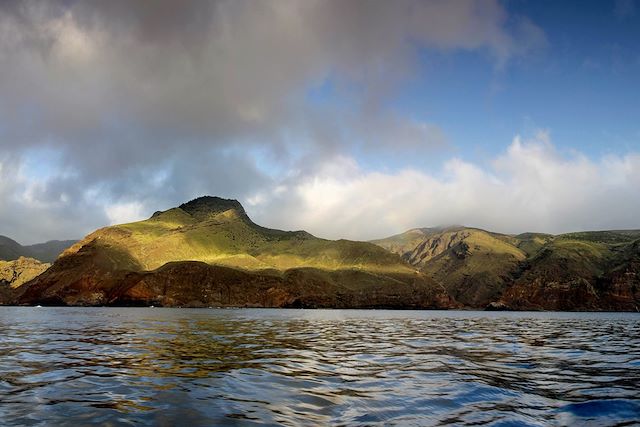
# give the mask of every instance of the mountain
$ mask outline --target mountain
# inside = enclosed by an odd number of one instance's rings
[[[414,229],[373,243],[401,256],[404,260],[444,286],[452,297],[466,306],[476,308],[484,307],[526,310],[637,310],[640,305],[640,231],[606,231],[571,233],[556,236],[538,233],[526,233],[514,236],[457,226],[448,228]]]
[[[211,306],[336,307],[447,308],[457,306],[443,288],[393,254],[371,243],[342,240],[334,241],[317,238],[304,231],[284,231],[265,228],[253,223],[239,202],[215,197],[202,197],[168,210],[154,213],[148,220],[103,228],[92,233],[65,251],[48,270],[33,280],[17,289],[14,302],[24,304]]]
[[[10,261],[15,260],[21,257],[30,257],[45,263],[51,263],[67,248],[76,243],[76,240],[69,240],[61,241],[55,240],[37,244],[24,246],[13,240],[5,236],[0,236],[0,260]]]
[[[375,242],[380,246],[398,254],[409,263],[424,272],[434,280],[443,284],[454,299],[467,306],[483,307],[500,297],[518,269],[520,263],[527,258],[527,253],[519,247],[516,239],[478,229],[456,226],[445,228],[420,229],[421,237],[416,240],[416,230],[411,230],[406,233],[404,238],[397,236]],[[400,241],[406,241],[406,245],[396,245]]]
[[[20,244],[13,240],[5,236],[0,236],[0,260],[13,260],[17,259],[25,253],[24,248]]]

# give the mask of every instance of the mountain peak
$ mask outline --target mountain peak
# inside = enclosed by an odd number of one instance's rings
[[[204,217],[221,213],[231,210],[235,211],[239,216],[246,216],[246,213],[242,205],[236,199],[228,199],[212,196],[203,196],[192,200],[179,206],[179,208],[196,218],[200,217]]]

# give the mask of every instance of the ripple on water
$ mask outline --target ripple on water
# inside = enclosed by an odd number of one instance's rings
[[[628,425],[640,419],[640,316],[633,314],[506,313],[308,310],[230,310],[26,308],[4,308],[0,308],[0,419],[3,425],[77,425],[93,423],[112,425],[234,425],[238,424],[297,425],[337,424],[488,425]]]

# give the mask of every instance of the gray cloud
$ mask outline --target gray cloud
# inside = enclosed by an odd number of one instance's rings
[[[436,124],[400,116],[386,107],[388,97],[417,72],[417,47],[441,50],[483,50],[499,66],[545,41],[541,31],[530,22],[509,16],[498,1],[246,1],[169,1],[153,2],[63,0],[47,2],[3,2],[0,6],[0,149],[3,159],[20,158],[20,176],[8,171],[10,160],[4,160],[2,203],[14,207],[0,211],[0,231],[25,241],[73,237],[105,223],[110,205],[140,203],[143,215],[203,193],[243,197],[278,186],[282,180],[311,175],[334,157],[354,149],[391,153],[429,150],[446,145],[446,137]],[[307,102],[308,89],[330,78],[340,97],[350,101],[348,114]],[[58,153],[54,160],[27,161],[26,156],[41,149]]]

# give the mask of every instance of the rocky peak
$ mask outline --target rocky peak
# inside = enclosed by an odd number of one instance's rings
[[[202,219],[228,211],[234,211],[239,217],[246,217],[246,213],[242,205],[236,200],[232,199],[228,199],[212,196],[204,196],[192,200],[179,206],[179,208],[194,217],[200,219]]]

